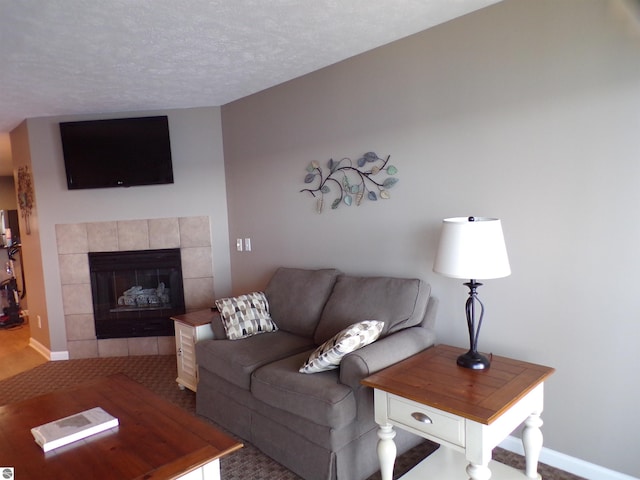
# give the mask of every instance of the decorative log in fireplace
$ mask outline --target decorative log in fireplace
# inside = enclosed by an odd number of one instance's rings
[[[185,313],[185,308],[180,249],[161,249],[159,250],[99,252],[89,252],[89,263],[96,333],[97,339],[155,336],[174,336],[174,326],[169,317]]]

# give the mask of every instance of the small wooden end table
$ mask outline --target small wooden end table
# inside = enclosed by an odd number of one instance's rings
[[[391,480],[396,453],[394,426],[439,443],[442,447],[401,478],[407,480],[426,478],[489,480],[539,478],[537,467],[543,439],[540,429],[542,422],[540,416],[543,409],[543,382],[556,370],[552,368],[496,356],[492,357],[490,369],[473,371],[456,365],[456,358],[466,350],[443,345],[437,345],[372,375],[361,382],[374,389],[375,419],[380,426],[378,452],[383,480]],[[526,460],[526,469],[523,473],[492,460],[492,450],[524,421],[522,436]]]
[[[197,390],[198,374],[195,351],[195,344],[199,341],[214,337],[211,322],[217,313],[209,309],[174,316],[170,318],[174,320],[177,361],[177,374],[176,382],[183,391],[185,387],[195,392]]]

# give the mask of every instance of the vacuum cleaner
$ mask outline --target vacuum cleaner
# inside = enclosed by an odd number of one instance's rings
[[[20,300],[20,296],[16,278],[14,274],[14,267],[13,263],[15,252],[16,254],[18,249],[9,247],[9,260],[6,264],[5,268],[9,278],[0,283],[0,293],[3,306],[0,318],[0,328],[7,328],[16,326],[24,323],[24,319],[21,315]]]

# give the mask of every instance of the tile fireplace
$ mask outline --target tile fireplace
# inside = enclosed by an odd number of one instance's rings
[[[92,281],[88,256],[98,253],[122,253],[174,249],[179,252],[185,312],[209,308],[214,303],[213,255],[210,217],[199,216],[110,221],[56,225],[56,235],[67,343],[69,358],[84,358],[135,355],[170,354],[175,353],[175,341],[172,333],[161,331],[149,336],[140,336],[135,330],[125,334],[113,335],[109,338],[101,333],[96,321],[104,307],[95,307],[92,295]],[[122,303],[146,297],[145,316],[161,305],[155,305],[157,294],[175,293],[171,276],[168,272],[151,273],[151,280],[139,281],[134,277],[114,286],[110,294],[110,302],[114,303],[109,309],[115,308],[121,298]]]

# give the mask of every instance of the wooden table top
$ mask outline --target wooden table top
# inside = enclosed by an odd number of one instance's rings
[[[384,391],[478,422],[488,425],[498,418],[514,404],[541,383],[556,370],[552,368],[493,355],[490,368],[483,370],[475,370],[461,367],[456,364],[456,358],[467,350],[443,345],[437,345],[363,379],[362,384]]]
[[[50,478],[59,480],[84,478],[99,479],[164,479],[173,478],[241,448],[242,444],[188,412],[166,401],[124,375],[119,374],[98,379],[74,388],[58,391],[0,407],[0,465],[14,467],[16,477],[24,480]],[[119,419],[119,427],[45,453],[35,442],[30,428],[86,410],[98,406]]]
[[[215,317],[219,315],[219,312],[216,310],[206,309],[173,316],[172,315],[171,319],[191,326],[196,326],[205,325],[212,322]]]

